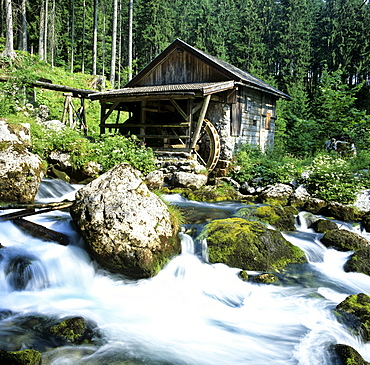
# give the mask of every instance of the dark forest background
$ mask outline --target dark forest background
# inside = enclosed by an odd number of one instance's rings
[[[346,133],[356,140],[357,144],[366,149],[369,141],[370,115],[370,4],[362,0],[136,0],[133,3],[132,41],[132,75],[139,71],[175,39],[179,38],[193,46],[251,73],[292,96],[292,102],[279,102],[279,115],[276,137],[276,147],[298,155],[304,155],[322,146],[322,141],[336,134]],[[105,76],[116,88],[123,87],[129,76],[129,0],[12,0],[14,39],[14,48],[38,55],[42,60],[75,73],[96,74]],[[7,0],[0,0],[0,35],[5,45],[7,22],[5,7]]]

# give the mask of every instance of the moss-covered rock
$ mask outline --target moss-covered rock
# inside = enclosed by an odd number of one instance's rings
[[[258,283],[266,284],[270,284],[278,281],[279,279],[277,276],[271,273],[265,273],[263,274],[257,275],[253,277],[252,281]]]
[[[254,214],[261,220],[267,222],[276,228],[276,229],[280,230],[295,231],[295,215],[299,213],[294,207],[288,206],[280,207],[282,206],[261,206],[256,209]]]
[[[341,361],[343,365],[368,365],[369,363],[365,361],[362,357],[355,349],[350,346],[342,344],[337,344],[333,346],[333,349]]]
[[[364,214],[361,219],[361,223],[367,232],[370,232],[370,212],[368,212]]]
[[[345,230],[336,229],[329,231],[321,238],[321,242],[327,247],[333,247],[340,251],[354,251],[365,248],[370,248],[369,242],[364,238],[358,234]]]
[[[347,297],[344,301],[337,305],[335,310],[338,315],[339,319],[355,332],[356,335],[360,335],[366,343],[370,340],[370,296],[363,293],[358,293],[360,294],[351,295]]]
[[[248,275],[247,271],[243,270],[241,272],[240,270],[239,276],[243,281],[247,281],[249,276]]]
[[[8,351],[0,350],[0,364],[9,365],[40,365],[41,363],[41,355],[38,351],[32,350],[26,349],[28,350],[16,351]]]
[[[200,189],[193,190],[188,188],[176,188],[168,191],[169,193],[176,194],[180,194],[186,198],[193,201],[208,202],[234,201],[238,201],[243,198],[240,193],[231,186],[224,184],[221,185],[209,185],[205,186]]]
[[[315,230],[315,232],[320,233],[325,233],[329,231],[337,229],[338,227],[336,223],[330,220],[324,219],[319,219],[311,224],[309,227]]]
[[[206,225],[205,230],[205,234],[207,238],[210,262],[215,263],[223,263],[233,267],[249,270],[267,271],[273,269],[282,268],[291,263],[306,262],[304,252],[284,239],[280,232],[268,229],[261,223],[248,221],[242,218],[228,218],[214,221]]]
[[[336,202],[329,202],[326,207],[323,208],[320,212],[320,214],[322,214],[326,216],[333,217],[339,220],[344,221],[349,221],[354,220],[355,216],[355,211],[354,207],[348,205],[344,205]]]
[[[53,335],[62,339],[69,343],[79,344],[85,342],[90,342],[92,336],[92,332],[87,323],[83,317],[72,317],[66,319],[62,321],[58,324],[53,326],[49,329]]]
[[[355,251],[351,256],[344,266],[344,270],[347,272],[357,272],[362,273],[368,275],[370,275],[370,248],[366,248]]]

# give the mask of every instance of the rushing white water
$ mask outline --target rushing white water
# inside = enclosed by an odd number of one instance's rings
[[[130,364],[255,364],[300,364],[305,365],[336,364],[329,350],[331,344],[342,343],[351,346],[370,362],[370,346],[363,343],[338,322],[333,312],[334,307],[350,294],[362,292],[370,294],[370,276],[354,273],[345,273],[342,268],[349,254],[325,248],[319,241],[320,236],[303,226],[284,237],[307,252],[309,264],[293,266],[281,273],[281,285],[267,285],[244,282],[237,276],[240,270],[221,264],[208,265],[197,252],[190,236],[183,234],[182,240],[183,246],[182,254],[175,258],[154,278],[135,281],[108,273],[90,260],[79,237],[70,224],[70,215],[64,212],[52,212],[32,217],[34,221],[52,229],[70,235],[72,243],[65,247],[52,242],[41,241],[26,235],[10,222],[0,222],[0,242],[4,247],[0,253],[0,348],[8,350],[16,349],[20,341],[26,349],[30,340],[25,336],[16,340],[14,334],[19,332],[15,325],[17,317],[38,314],[55,317],[74,316],[80,315],[97,323],[104,336],[101,345],[71,346],[48,348],[43,352],[43,364],[122,364],[130,360]],[[216,216],[231,216],[241,205],[234,203],[209,204],[189,202],[178,197],[171,197],[173,202],[203,210],[203,217],[210,211]],[[46,183],[37,198],[41,201],[60,200],[73,193],[70,186],[57,181]]]

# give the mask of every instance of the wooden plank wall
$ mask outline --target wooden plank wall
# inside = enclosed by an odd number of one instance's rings
[[[230,80],[203,61],[195,57],[191,54],[182,50],[180,51],[176,51],[170,54],[163,62],[158,65],[142,79],[138,82],[137,86],[147,86],[171,84],[196,83],[203,82],[211,82],[226,81]]]

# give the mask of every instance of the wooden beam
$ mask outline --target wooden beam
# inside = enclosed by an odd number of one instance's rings
[[[100,125],[100,126],[104,126],[106,128],[117,128],[121,127],[123,128],[148,127],[169,128],[180,128],[189,127],[189,123],[173,124],[145,124],[147,123],[142,124],[136,123],[138,124],[123,122],[125,123],[108,123]]]
[[[182,116],[186,121],[188,120],[188,116],[187,115],[181,108],[175,100],[172,99],[170,100],[173,105],[174,105],[176,109]]]
[[[191,144],[191,148],[194,149],[196,145],[197,141],[199,137],[203,121],[203,120],[205,117],[207,111],[211,96],[211,94],[210,94],[206,96],[203,102],[202,107],[198,120],[195,131],[193,135],[192,143]]]
[[[101,121],[104,122],[105,122],[112,113],[116,108],[119,105],[120,101],[117,101],[113,103],[107,113],[104,114],[104,120]]]

